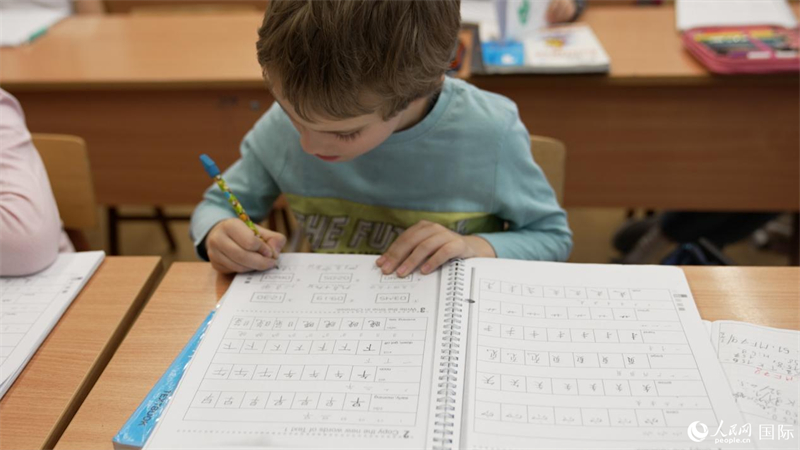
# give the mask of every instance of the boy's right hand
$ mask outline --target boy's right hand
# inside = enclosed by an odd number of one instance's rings
[[[278,255],[286,243],[286,236],[255,225],[263,239],[256,237],[251,229],[238,218],[230,218],[217,223],[208,234],[206,240],[206,248],[209,259],[215,269],[222,273],[261,271],[275,267]]]

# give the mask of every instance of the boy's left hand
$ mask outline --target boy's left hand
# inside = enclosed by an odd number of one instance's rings
[[[403,277],[411,273],[422,263],[421,273],[426,274],[432,272],[449,260],[454,258],[495,257],[494,248],[485,240],[477,236],[463,236],[439,224],[423,220],[406,230],[389,248],[376,262],[384,274],[389,274],[396,270],[398,276]]]

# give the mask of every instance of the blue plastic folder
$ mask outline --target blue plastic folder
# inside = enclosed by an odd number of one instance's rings
[[[211,311],[189,341],[159,380],[113,439],[113,443],[116,450],[141,449],[154,429],[157,421],[169,402],[205,332],[214,315],[214,311]]]

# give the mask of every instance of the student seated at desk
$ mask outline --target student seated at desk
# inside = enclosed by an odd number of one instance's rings
[[[62,228],[58,210],[43,163],[31,140],[31,136],[27,129],[22,109],[16,99],[0,88],[0,276],[21,276],[37,272],[49,266],[56,258],[59,252],[75,251]]]
[[[222,176],[254,219],[262,220],[279,194],[283,193],[316,252],[382,254],[376,261],[384,272],[406,276],[420,266],[422,274],[431,272],[451,258],[492,257],[562,261],[568,257],[572,244],[565,214],[540,168],[531,158],[529,134],[520,119],[516,105],[507,98],[481,90],[465,82],[445,77],[459,28],[459,1],[270,1],[257,41],[257,57],[275,102],[243,140],[240,159]],[[259,227],[265,245],[236,217],[222,193],[212,186],[192,215],[191,234],[200,255],[222,273],[270,269],[285,243],[284,235]]]

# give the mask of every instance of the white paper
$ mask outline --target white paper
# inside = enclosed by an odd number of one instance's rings
[[[26,43],[37,34],[43,32],[62,19],[69,16],[71,11],[70,5],[67,0],[40,0],[36,2],[31,1],[3,0],[0,4],[0,46],[16,46]]]
[[[683,31],[700,27],[725,26],[772,25],[790,28],[797,27],[797,21],[786,0],[676,0],[676,26],[679,31]]]
[[[770,328],[734,321],[715,321],[712,330],[712,339],[720,361],[725,371],[733,394],[746,422],[750,423],[761,448],[800,448],[798,416],[800,408],[800,332]]]
[[[500,2],[501,9],[505,10],[504,19],[500,18],[500,29],[501,35],[504,40],[513,40],[522,41],[529,37],[539,30],[545,27],[547,23],[545,16],[550,0],[504,0]]]
[[[711,321],[707,320],[702,320],[702,322],[709,335],[710,338],[711,336],[713,324]],[[713,344],[713,340],[712,338],[712,342]]]
[[[441,272],[426,276],[415,273],[405,278],[382,274],[374,263],[376,256],[281,254],[279,268],[267,272],[238,275],[227,292],[172,400],[145,448],[287,447],[366,448],[425,448],[430,422],[429,407],[434,398],[433,359]]]
[[[0,397],[3,396],[55,325],[103,260],[104,252],[87,252],[83,253],[60,254],[51,266],[36,274],[23,277],[0,277],[0,379],[3,383],[0,387]]]
[[[461,5],[461,22],[478,24],[479,28],[480,40],[484,42],[496,40],[523,40],[547,25],[546,12],[550,0],[462,0]]]
[[[463,23],[471,23],[478,24],[479,33],[481,41],[499,40],[501,36],[498,24],[498,19],[497,10],[494,2],[490,0],[463,0],[461,3],[461,19]]]
[[[468,448],[700,448],[719,447],[711,437],[719,427],[726,433],[731,424],[741,428],[743,423],[681,270],[673,267],[592,265],[526,262],[478,259],[467,262],[473,268],[472,295],[475,300],[470,321],[467,381],[463,437]],[[707,429],[707,436],[695,433],[700,442],[689,440],[689,425],[700,421]],[[750,447],[733,443],[724,447]]]

